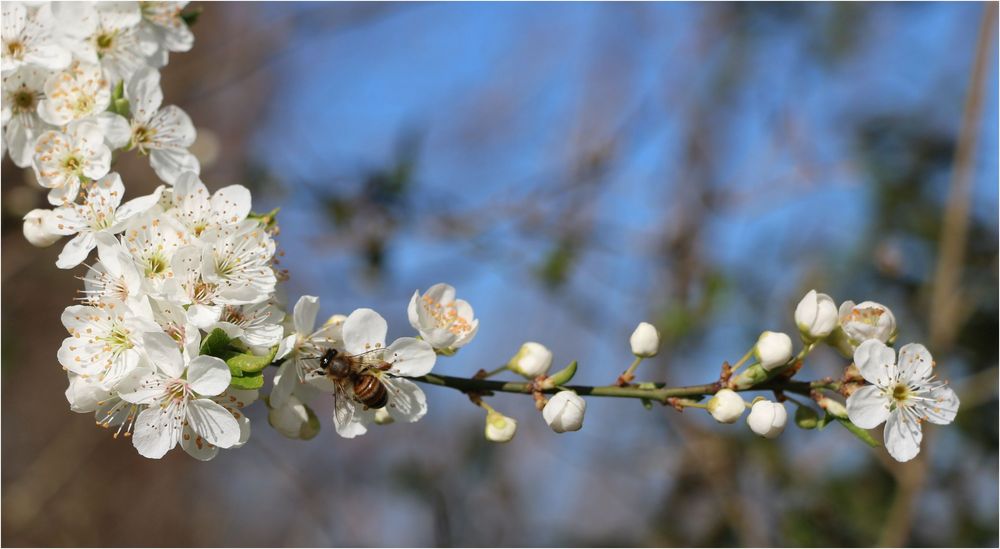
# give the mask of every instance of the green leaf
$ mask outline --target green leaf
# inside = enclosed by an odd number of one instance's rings
[[[249,212],[247,219],[255,220],[261,223],[268,230],[273,228],[277,222],[276,217],[280,210],[280,208],[276,208],[266,213]]]
[[[231,350],[231,354],[226,360],[227,364],[232,372],[234,368],[246,373],[256,373],[261,371],[269,365],[273,360],[278,348],[277,346],[273,346],[267,355],[257,355],[247,352],[238,352]]]
[[[108,111],[122,116],[128,118],[130,114],[130,103],[124,96],[124,80],[120,80],[113,89],[111,100],[109,104]]]
[[[200,350],[200,354],[216,357],[225,360],[230,357],[230,339],[224,330],[216,327],[202,342]]]
[[[872,447],[879,447],[880,445],[871,435],[868,431],[857,426],[847,419],[835,418],[837,421],[858,438],[867,444]]]
[[[264,381],[264,376],[260,373],[250,375],[246,375],[241,373],[242,377],[234,377],[231,379],[230,386],[237,389],[250,390],[262,388]]]

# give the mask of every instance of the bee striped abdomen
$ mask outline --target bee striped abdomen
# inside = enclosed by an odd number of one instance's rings
[[[353,388],[355,396],[359,402],[368,408],[377,409],[385,407],[388,401],[388,392],[386,388],[379,378],[373,375],[361,375],[356,380]]]

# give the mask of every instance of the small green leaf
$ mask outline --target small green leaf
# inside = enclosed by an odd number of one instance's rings
[[[200,354],[216,357],[225,360],[230,357],[230,339],[224,330],[216,327],[202,342],[200,350]]]
[[[264,376],[260,373],[253,375],[245,375],[242,377],[234,377],[231,379],[230,386],[237,389],[250,390],[258,389],[262,387],[264,382]]]
[[[844,426],[844,427],[858,438],[867,444],[872,447],[879,447],[880,445],[871,435],[867,430],[861,428],[854,424],[849,419],[836,418],[836,420]]]
[[[577,361],[572,361],[569,365],[557,372],[551,375],[545,382],[545,387],[553,387],[566,384],[572,379],[576,372],[578,365]]]
[[[273,346],[267,355],[257,355],[247,352],[234,352],[226,361],[231,370],[237,369],[247,373],[254,373],[259,372],[271,364],[277,351],[278,346]]]

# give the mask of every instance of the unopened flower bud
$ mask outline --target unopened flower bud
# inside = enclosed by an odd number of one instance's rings
[[[786,334],[779,332],[764,331],[760,336],[754,349],[754,353],[761,365],[766,371],[770,371],[787,364],[792,356],[792,342],[790,337]]]
[[[747,423],[750,429],[756,434],[765,438],[772,439],[777,437],[783,432],[787,419],[787,413],[785,407],[781,404],[766,400],[758,400],[753,404],[747,419]]]
[[[823,397],[817,402],[826,412],[835,417],[842,419],[848,419],[848,413],[846,407],[840,402],[828,397]]]
[[[813,429],[817,427],[819,422],[819,418],[817,412],[809,406],[799,406],[795,414],[795,422],[797,426],[803,429]]]
[[[394,418],[389,414],[387,410],[383,407],[376,410],[374,416],[374,420],[376,424],[381,425],[385,425],[390,424],[394,422]]]
[[[490,410],[487,414],[485,428],[485,436],[487,440],[500,443],[508,442],[513,439],[516,432],[517,422],[512,418],[506,416],[494,410]]]
[[[569,431],[577,431],[582,427],[586,406],[586,401],[573,391],[565,390],[559,392],[549,399],[542,411],[543,418],[550,428],[557,433],[561,433]]]
[[[660,344],[660,335],[658,331],[652,324],[645,322],[640,322],[630,337],[630,343],[633,354],[638,357],[647,358],[655,356],[658,353]]]
[[[317,416],[309,407],[295,396],[291,394],[283,406],[273,408],[269,406],[268,417],[269,424],[280,433],[288,438],[307,440],[316,436],[320,428],[320,424]]]
[[[543,345],[535,342],[526,342],[521,347],[518,352],[508,363],[508,368],[513,371],[527,378],[532,379],[547,372],[552,363],[553,357],[552,352]]]
[[[721,389],[707,402],[707,409],[714,419],[721,423],[734,423],[740,418],[746,407],[745,402],[741,396],[736,392],[730,389]]]
[[[810,290],[797,305],[794,315],[795,321],[804,340],[811,341],[824,338],[830,334],[838,324],[838,310],[836,304],[829,295]]]
[[[37,247],[46,247],[52,245],[63,236],[51,230],[52,218],[54,214],[53,210],[43,209],[34,209],[24,216],[23,233],[26,239],[33,245]]]

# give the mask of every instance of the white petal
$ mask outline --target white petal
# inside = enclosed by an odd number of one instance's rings
[[[137,416],[134,433],[132,437],[133,444],[140,454],[147,458],[158,459],[162,457],[179,443],[183,418],[179,419],[174,416],[174,410],[170,408],[162,408],[158,406],[153,406],[143,411]]]
[[[911,343],[904,346],[899,350],[898,363],[899,379],[906,381],[915,381],[925,379],[932,375],[933,363],[932,357],[928,350],[921,344],[915,343]]]
[[[408,377],[418,377],[429,373],[433,368],[436,358],[436,353],[428,342],[409,337],[396,339],[389,347],[384,355],[384,359],[392,364],[391,373]]]
[[[921,425],[911,417],[905,417],[898,408],[887,420],[884,434],[885,444],[889,453],[896,461],[903,462],[911,460],[919,454],[922,437]]]
[[[418,289],[412,296],[407,308],[408,319],[412,327],[419,332],[421,328],[420,318],[418,314],[418,302],[420,298],[420,293]]]
[[[219,225],[234,224],[244,220],[251,211],[251,193],[247,188],[241,185],[231,185],[218,190],[211,198],[213,216]]]
[[[333,418],[336,432],[342,437],[347,438],[353,438],[367,432],[366,423],[370,423],[374,420],[374,416],[373,412],[367,412],[359,409],[356,403],[347,395],[343,393],[337,393],[335,396],[335,402]],[[371,416],[370,421],[365,421],[366,414]]]
[[[231,380],[231,373],[225,362],[216,357],[202,355],[193,359],[189,364],[187,378],[191,388],[197,393],[204,396],[214,396],[222,393],[228,387]]]
[[[194,155],[183,149],[155,149],[150,151],[150,163],[155,172],[160,179],[169,184],[173,184],[182,173],[189,171],[200,173],[200,166],[197,159]]]
[[[165,385],[163,377],[152,370],[147,368],[137,368],[122,379],[115,388],[121,398],[128,402],[139,404],[151,404],[165,393]]]
[[[152,194],[133,199],[122,205],[116,212],[116,220],[118,224],[124,223],[133,217],[141,214],[156,206],[161,197],[164,188],[161,184]]]
[[[391,378],[387,376],[381,379],[389,392],[389,399],[386,409],[392,417],[398,420],[409,422],[415,422],[422,418],[427,412],[426,396],[417,384],[403,378]]]
[[[869,339],[861,343],[855,351],[854,356],[854,361],[865,380],[877,386],[886,387],[896,379],[895,351],[878,340]]]
[[[168,335],[162,332],[146,333],[142,339],[146,352],[154,366],[168,376],[172,378],[178,378],[183,374],[184,366],[183,359],[179,348],[176,342]]]
[[[136,71],[128,81],[126,86],[125,93],[128,99],[131,112],[135,119],[142,122],[148,121],[158,111],[163,99],[162,91],[160,85],[160,73],[155,69],[147,67]]]
[[[362,308],[356,310],[349,315],[343,326],[343,334],[345,349],[350,354],[360,354],[384,346],[387,332],[387,324],[384,318],[372,309]]]
[[[70,269],[82,263],[96,246],[96,241],[94,237],[94,233],[88,231],[77,234],[74,238],[67,242],[57,259],[56,266],[62,269]]]
[[[229,448],[238,443],[240,438],[240,427],[238,422],[228,410],[210,399],[198,399],[188,402],[187,416],[189,424],[194,431],[199,434],[208,442],[220,448]]]
[[[269,403],[272,408],[282,408],[287,404],[298,382],[297,374],[293,360],[286,360],[279,368],[274,377],[274,386],[268,398]]]
[[[847,400],[848,415],[851,422],[860,427],[866,429],[875,428],[888,418],[890,405],[889,398],[877,387],[869,385],[855,390]]]
[[[183,449],[191,456],[201,461],[209,461],[218,455],[219,448],[209,443],[203,438],[192,430],[190,426],[186,426],[183,431],[183,435],[180,442]]]
[[[958,396],[950,387],[939,387],[930,392],[927,396],[935,400],[935,402],[926,404],[921,406],[921,410],[926,416],[928,422],[941,425],[950,424],[954,419],[957,413],[960,403]]]
[[[297,302],[293,311],[293,325],[296,333],[304,336],[311,333],[315,324],[315,319],[319,309],[319,302],[318,298],[314,296],[304,295]]]

